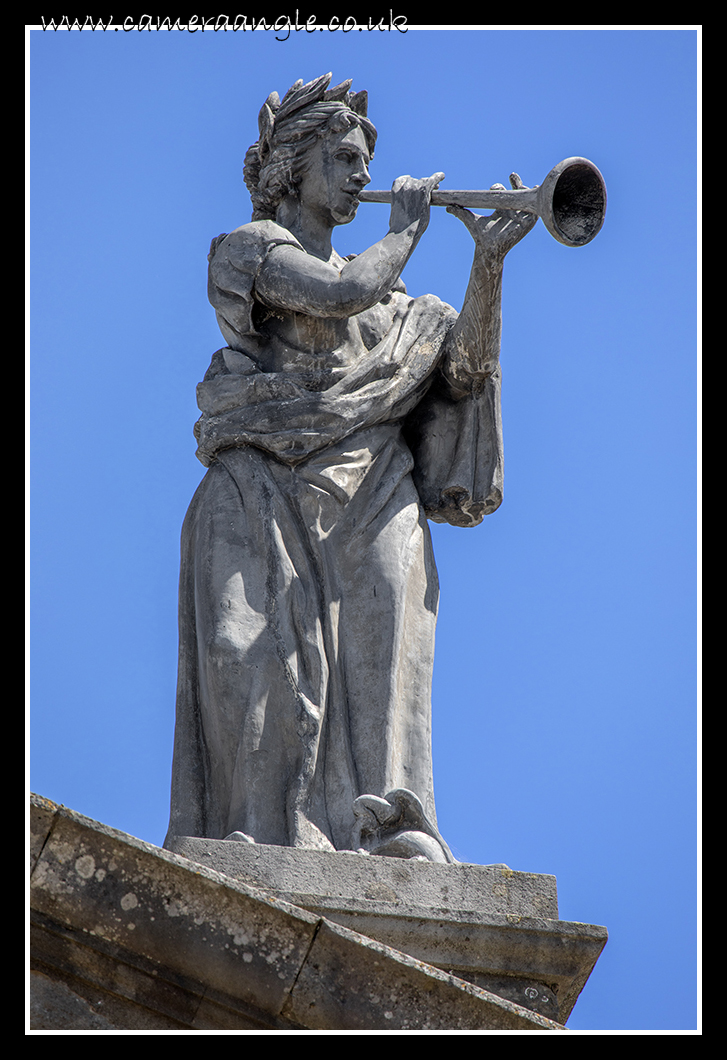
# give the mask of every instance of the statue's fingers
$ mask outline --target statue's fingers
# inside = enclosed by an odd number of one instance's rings
[[[477,232],[477,227],[479,216],[468,209],[457,205],[451,205],[447,207],[447,212],[458,218],[465,225],[472,236],[475,237]]]
[[[514,172],[510,174],[510,180],[511,188],[515,190],[520,189],[524,189],[525,187],[521,178],[517,173]]]
[[[392,190],[395,191],[401,190],[404,187],[412,180],[411,176],[407,175],[403,175],[396,177],[392,184]]]
[[[476,220],[476,215],[468,209],[455,204],[452,204],[446,207],[447,212],[452,214],[465,222],[472,220]]]

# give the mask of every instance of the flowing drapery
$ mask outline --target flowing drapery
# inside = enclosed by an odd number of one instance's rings
[[[472,526],[500,503],[502,466],[498,374],[470,393],[454,396],[447,385],[446,338],[456,318],[455,310],[433,297],[411,298],[397,290],[356,319],[367,348],[354,365],[310,368],[303,358],[284,372],[265,372],[258,367],[261,345],[274,341],[256,321],[255,277],[272,246],[298,241],[272,222],[255,222],[214,245],[210,265],[210,294],[227,347],[217,352],[197,395],[202,415],[195,428],[199,458],[208,469],[187,514],[182,535],[179,680],[169,835],[223,837],[238,830],[257,842],[348,850],[354,830],[353,801],[362,794],[382,795],[398,787],[412,790],[435,822],[431,753],[431,685],[438,588],[427,518]]]

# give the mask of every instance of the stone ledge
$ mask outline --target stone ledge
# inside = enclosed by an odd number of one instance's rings
[[[330,853],[178,836],[168,842],[170,848],[201,865],[212,867],[244,883],[264,887],[266,892],[383,943],[414,958],[564,1024],[568,1018],[608,938],[604,927],[559,921],[555,877],[514,871],[503,865],[436,864],[345,852]]]
[[[560,1024],[319,915],[283,901],[264,891],[124,834],[35,795],[31,799],[31,959],[34,1029],[298,1029],[387,1030],[563,1029]]]

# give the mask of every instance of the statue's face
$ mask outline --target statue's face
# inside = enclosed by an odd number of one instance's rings
[[[370,156],[363,131],[356,126],[342,133],[332,133],[319,139],[308,153],[298,185],[298,190],[302,211],[311,211],[320,215],[334,225],[349,223],[355,216],[358,206],[358,194],[370,181],[368,170]]]

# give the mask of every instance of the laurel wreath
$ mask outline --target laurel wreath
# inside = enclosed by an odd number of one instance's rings
[[[350,112],[356,122],[364,127],[370,137],[375,141],[376,131],[367,118],[368,94],[365,90],[350,92],[351,78],[329,89],[332,74],[328,73],[307,83],[300,79],[292,85],[281,100],[277,91],[269,94],[258,115],[259,138],[246,152],[243,173],[244,181],[250,192],[254,208],[253,219],[273,218],[283,189],[291,189],[294,185],[293,165],[297,146],[311,132],[307,124],[296,121],[304,109],[309,117],[319,119],[317,136],[335,116]],[[274,136],[278,142],[284,140],[288,143],[287,151],[277,152],[282,156],[274,174],[265,174],[266,167],[270,167],[275,151]]]

